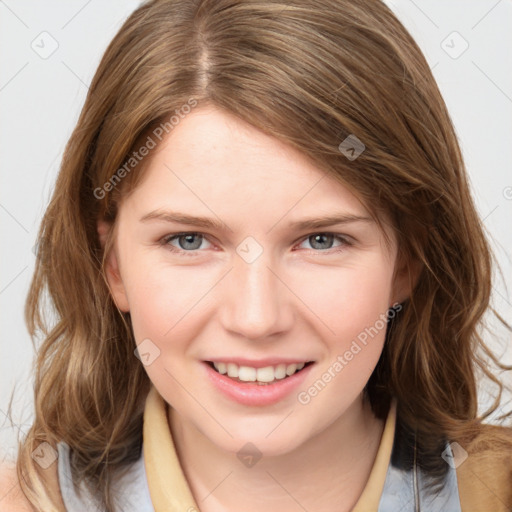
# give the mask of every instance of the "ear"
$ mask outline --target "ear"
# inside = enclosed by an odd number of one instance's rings
[[[401,255],[397,257],[397,266],[394,278],[392,293],[392,304],[401,303],[408,299],[417,283],[423,268],[423,264],[416,259],[410,259],[408,261]]]
[[[115,243],[113,243],[106,257],[105,264],[105,273],[112,297],[118,308],[123,312],[129,312],[129,305],[127,296],[123,281],[121,276]],[[105,250],[106,243],[109,233],[112,228],[112,224],[102,220],[97,221],[97,231],[102,248]]]

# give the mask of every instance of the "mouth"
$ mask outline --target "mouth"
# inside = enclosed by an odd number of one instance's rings
[[[230,400],[249,407],[258,407],[273,406],[290,399],[294,391],[305,382],[312,370],[316,361],[270,360],[262,361],[238,360],[238,365],[233,359],[229,361],[202,361],[206,373],[206,377],[215,389]],[[255,366],[244,366],[243,362],[247,365],[251,364]],[[276,363],[270,367],[269,363]]]
[[[300,373],[310,366],[316,361],[309,361],[301,363],[285,364],[281,364],[273,366],[268,366],[261,368],[256,368],[248,366],[242,366],[232,363],[228,363],[205,361],[206,364],[217,373],[232,380],[232,381],[248,385],[257,385],[262,386],[274,384],[280,381],[284,381],[295,375]]]

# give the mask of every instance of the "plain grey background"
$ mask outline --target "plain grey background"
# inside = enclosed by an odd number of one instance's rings
[[[0,126],[0,226],[2,242],[0,284],[1,339],[0,378],[0,442],[2,457],[14,458],[16,434],[26,432],[32,417],[31,363],[34,353],[23,319],[24,303],[34,265],[33,247],[41,218],[50,197],[65,145],[77,120],[90,82],[104,50],[125,19],[140,3],[134,0],[74,0],[70,1],[0,0],[0,107],[1,111]],[[512,296],[510,290],[512,279],[512,84],[512,0],[386,0],[390,6],[409,30],[424,52],[447,104],[461,144],[478,209],[490,234],[505,280],[497,274],[493,292],[494,306],[508,322],[512,322]],[[511,334],[494,322],[496,336],[486,335],[486,340],[505,362],[512,364]],[[6,416],[11,392],[16,384],[13,414],[16,425],[12,428]],[[482,407],[489,404],[488,393],[482,390]],[[501,404],[512,407],[508,395]]]

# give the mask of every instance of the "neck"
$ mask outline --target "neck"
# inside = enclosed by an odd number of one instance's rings
[[[364,488],[373,465],[385,423],[374,416],[368,403],[359,397],[345,412],[324,430],[316,434],[296,449],[278,456],[264,456],[252,467],[244,467],[234,453],[226,451],[215,444],[172,408],[168,408],[168,418],[179,460],[197,504],[202,512],[238,511],[253,512],[264,510],[295,511],[304,509],[319,512],[337,510],[352,510]]]

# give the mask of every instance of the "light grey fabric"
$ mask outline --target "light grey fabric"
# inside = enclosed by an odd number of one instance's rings
[[[391,461],[388,468],[381,498],[379,503],[378,512],[461,512],[456,471],[453,467],[449,466],[442,487],[435,492],[430,491],[427,486],[430,479],[416,462],[414,451],[409,449],[402,430],[398,426],[395,432],[395,436]],[[446,451],[449,455],[453,455],[450,445],[446,442]]]
[[[118,499],[116,503],[116,512],[155,512],[151,500],[149,492],[142,453],[141,457],[129,467],[128,471],[119,479],[113,487]],[[69,445],[62,442],[57,444],[58,450],[58,469],[59,483],[63,500],[68,512],[103,512],[94,498],[86,489],[84,485],[80,485],[80,495],[74,490],[71,474]]]

